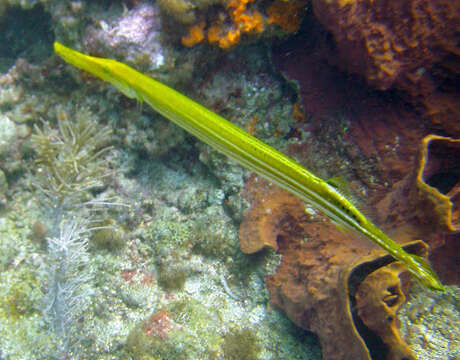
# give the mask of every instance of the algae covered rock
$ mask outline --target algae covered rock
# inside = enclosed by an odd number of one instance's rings
[[[10,150],[14,145],[14,143],[17,139],[17,132],[15,123],[8,117],[6,115],[0,114],[0,159],[5,158],[8,154]]]

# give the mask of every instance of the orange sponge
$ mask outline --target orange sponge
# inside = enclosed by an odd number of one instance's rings
[[[203,41],[205,37],[204,32],[205,25],[206,25],[204,21],[202,21],[197,24],[189,28],[188,31],[187,35],[183,36],[181,39],[182,44],[188,47],[191,47]]]

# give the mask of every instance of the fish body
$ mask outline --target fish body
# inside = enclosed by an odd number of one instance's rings
[[[395,258],[405,264],[411,273],[425,286],[433,290],[444,291],[443,286],[429,264],[422,258],[408,253],[397,243],[390,238],[360,212],[336,187],[316,176],[294,160],[256,138],[229,121],[167,86],[118,61],[85,55],[56,42],[54,46],[55,52],[68,63],[88,72],[112,84],[127,96],[149,104],[152,108],[190,133],[209,145],[272,182],[287,190],[322,211],[340,228],[352,229],[362,234],[383,248]]]

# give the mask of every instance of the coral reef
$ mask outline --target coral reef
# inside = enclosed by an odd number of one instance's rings
[[[188,47],[194,46],[195,45],[201,42],[205,39],[205,34],[204,30],[205,26],[205,22],[201,22],[195,25],[194,25],[188,29],[188,34],[184,36],[181,38],[182,44]]]
[[[104,157],[111,148],[107,144],[112,131],[109,127],[100,127],[88,109],[78,109],[75,119],[71,120],[69,115],[65,111],[61,111],[58,117],[58,129],[54,129],[47,121],[41,130],[37,125],[31,140],[37,155],[38,169],[35,184],[40,191],[59,206],[63,206],[64,202],[69,202],[71,198],[83,196],[86,191],[99,187],[103,184],[103,180],[109,175],[107,164]]]
[[[202,12],[211,6],[219,4],[224,4],[227,0],[159,0],[158,3],[161,9],[176,19],[176,21],[180,22],[184,24],[190,24],[196,21],[198,15],[197,12]]]
[[[335,63],[348,71],[361,75],[371,84],[379,89],[388,89],[394,87],[405,91],[411,100],[426,106],[428,114],[432,115],[434,121],[453,134],[460,129],[457,122],[449,120],[457,118],[459,100],[457,89],[449,84],[456,81],[459,58],[458,53],[458,36],[460,20],[460,8],[457,1],[437,0],[372,1],[312,0],[313,10],[318,19],[333,34],[338,52],[330,59],[336,59]]]
[[[84,39],[79,39],[80,43],[83,43],[89,52],[95,54],[104,54],[105,57],[112,57],[124,60],[132,64],[136,64],[139,68],[151,71],[161,69],[172,56],[172,50],[166,44],[162,44],[163,35],[161,31],[162,26],[161,17],[157,6],[145,2],[141,2],[128,11],[117,15],[113,19],[99,20],[104,22],[104,26],[90,27],[86,28],[86,35]]]
[[[424,291],[419,285],[415,285],[410,290],[408,294],[408,300],[402,309],[399,311],[398,318],[401,324],[401,333],[409,344],[412,350],[418,359],[437,360],[454,359],[459,356],[460,346],[458,339],[460,335],[460,319],[458,315],[460,311],[460,305],[458,300],[460,296],[460,291],[458,286],[446,286],[446,293],[428,292]]]
[[[293,195],[282,190],[273,185],[264,183],[264,191],[253,193],[243,192],[251,199],[248,199],[252,205],[241,224],[239,232],[240,246],[241,250],[245,253],[250,254],[257,252],[266,246],[278,251],[278,246],[277,239],[287,230],[282,226],[289,222],[290,225],[297,224],[301,224],[303,218],[305,217],[303,201]],[[252,176],[247,183],[246,188],[247,189],[260,179],[256,176]],[[266,197],[266,192],[271,195]]]
[[[422,238],[429,243],[433,251],[432,259],[434,268],[438,270],[444,283],[458,283],[458,261],[451,255],[459,236],[460,228],[460,183],[458,158],[460,157],[460,140],[436,135],[427,135],[420,143],[419,155],[414,170],[402,180],[393,186],[392,190],[376,205],[380,221],[398,238]]]
[[[378,333],[360,327],[353,311],[356,307],[354,303],[357,284],[378,268],[385,269],[384,282],[390,278],[385,265],[392,261],[389,257],[378,255],[378,251],[369,256],[360,249],[351,247],[342,236],[341,240],[333,228],[323,224],[316,223],[313,231],[307,228],[307,245],[294,244],[283,253],[283,263],[275,275],[269,277],[268,284],[272,302],[284,310],[291,320],[300,326],[316,333],[319,337],[322,348],[323,359],[374,359],[375,354],[384,353],[385,349],[390,353],[403,353],[410,357],[406,345],[402,342],[394,327],[394,322],[388,322],[383,310],[382,317],[374,316],[379,324]],[[383,295],[375,300],[379,307],[385,309],[385,299],[387,288],[384,288]],[[372,287],[378,287],[378,278],[375,284],[370,277],[369,282],[373,283]],[[357,279],[350,277],[353,272],[359,275]],[[422,243],[417,243],[418,248],[423,248]],[[365,296],[372,296],[369,292]],[[400,279],[395,278],[398,284]],[[411,251],[407,245],[406,250]]]
[[[16,124],[6,115],[0,114],[0,159],[4,159],[11,156],[10,152],[18,138],[18,132]]]
[[[388,349],[388,353],[383,357],[386,359],[401,359],[414,360],[416,359],[407,345],[402,339],[398,331],[396,323],[399,309],[404,304],[406,299],[402,287],[400,275],[404,270],[404,266],[397,262],[391,264],[380,268],[371,273],[360,283],[355,295],[357,315],[362,322],[370,331],[374,332],[383,343],[382,347]],[[376,359],[382,355],[373,356],[371,355],[372,359]]]
[[[85,322],[81,320],[88,309],[91,302],[93,273],[87,248],[88,244],[89,227],[85,220],[65,220],[60,223],[60,236],[47,238],[47,250],[45,274],[41,280],[44,285],[44,294],[41,307],[44,320],[47,325],[51,341],[40,350],[49,357],[64,357],[74,354],[78,359],[80,344],[85,338]]]
[[[56,130],[49,122],[45,122],[42,128],[35,126],[35,132],[32,136],[31,143],[37,154],[36,164],[37,168],[33,182],[42,207],[44,221],[49,225],[46,234],[46,264],[42,269],[40,277],[44,293],[40,309],[52,340],[39,350],[51,357],[66,357],[72,354],[80,358],[81,344],[85,338],[84,334],[85,322],[81,321],[91,301],[93,280],[91,262],[88,251],[88,237],[99,219],[87,209],[96,203],[90,201],[84,204],[86,200],[91,200],[90,192],[100,187],[109,174],[107,162],[104,158],[111,149],[107,144],[111,131],[108,127],[99,126],[90,112],[86,109],[80,109],[74,119],[70,120],[65,111],[59,111]],[[103,205],[108,203],[101,199]]]
[[[173,322],[172,315],[168,310],[163,309],[156,312],[143,321],[136,325],[130,333],[127,339],[125,347],[127,352],[131,355],[134,360],[141,360],[150,358],[153,355],[162,358],[171,358],[183,360],[187,359],[188,355],[180,350],[175,342],[169,337],[175,336],[174,332],[177,332],[178,328]]]
[[[388,294],[387,282],[399,289],[399,276],[401,272],[408,273],[403,267],[381,252],[372,249],[371,245],[341,232],[322,215],[290,195],[259,178],[252,177],[245,187],[245,194],[252,207],[240,227],[240,243],[243,251],[256,251],[265,245],[278,249],[278,253],[282,255],[282,262],[275,275],[268,276],[267,283],[272,302],[284,311],[294,323],[317,334],[320,339],[324,359],[370,359],[373,353],[381,351],[387,345],[390,353],[405,354],[409,360],[414,358],[396,331],[394,320],[397,310],[404,300],[403,294],[398,293]],[[367,300],[382,311],[381,316],[372,318],[381,325],[373,329],[360,327],[356,318],[359,314],[351,310],[362,308],[362,318],[366,317],[364,304]],[[426,245],[420,241],[404,246],[404,249],[426,257]],[[387,320],[385,300],[388,304],[395,303],[390,307],[394,314],[391,322]],[[372,289],[365,288],[369,283]],[[275,223],[271,226],[266,226],[271,222]],[[376,298],[370,299],[373,294]]]
[[[458,159],[460,155],[460,140],[430,134],[421,141],[417,165],[413,171],[397,184],[377,206],[381,221],[398,229],[401,234],[418,237],[422,236],[428,240],[433,236],[460,231],[460,183]],[[439,246],[434,238],[431,242],[434,248]]]
[[[248,35],[261,34],[267,27],[272,28],[281,27],[283,34],[295,33],[299,28],[304,14],[304,9],[306,5],[306,1],[296,0],[287,2],[280,0],[275,0],[268,7],[260,6],[258,2],[253,0],[230,0],[225,2],[225,11],[222,9],[213,19],[206,22],[202,20],[190,26],[187,35],[182,37],[182,44],[189,47],[194,45],[203,41],[206,33],[206,37],[209,43],[216,44],[222,49],[227,50],[239,43],[242,37]],[[178,15],[182,19],[188,19],[184,22],[189,22],[190,18]],[[271,35],[279,33],[272,30]]]
[[[285,33],[294,33],[299,30],[301,23],[303,19],[304,11],[306,5],[305,1],[296,0],[286,1],[280,0],[276,0],[267,8],[266,12],[268,16],[267,23],[270,24],[276,24],[280,26]]]
[[[34,161],[30,135],[35,125],[43,129],[40,119],[48,119],[54,136],[58,132],[53,125],[82,109],[89,109],[91,121],[113,129],[111,144],[117,149],[106,163],[119,170],[116,176],[104,179],[102,186],[87,192],[84,199],[112,197],[131,206],[122,210],[104,209],[102,225],[111,226],[92,233],[86,253],[88,265],[96,275],[91,281],[91,305],[79,318],[84,329],[78,348],[81,359],[175,358],[212,359],[245,357],[299,359],[317,359],[321,357],[316,337],[296,327],[276,309],[267,310],[268,297],[263,278],[278,266],[281,258],[271,250],[248,256],[238,250],[237,229],[247,202],[239,196],[248,174],[208,147],[185,136],[183,132],[136,103],[116,94],[112,89],[57,62],[47,51],[52,38],[91,54],[119,59],[169,84],[226,117],[282,151],[286,150],[323,177],[330,177],[329,171],[343,171],[349,178],[367,186],[369,203],[375,203],[379,196],[407,174],[416,152],[411,146],[425,136],[423,120],[393,98],[371,93],[361,83],[352,83],[336,72],[323,72],[326,59],[305,46],[308,41],[301,35],[304,57],[290,49],[283,62],[291,69],[305,72],[300,95],[309,95],[309,100],[299,99],[296,87],[273,71],[266,46],[244,44],[298,30],[308,1],[224,1],[220,0],[156,1],[90,1],[8,0],[5,23],[15,14],[29,21],[21,27],[8,23],[15,53],[8,60],[0,50],[0,72],[5,74],[0,76],[0,122],[7,124],[0,150],[0,198],[6,205],[0,208],[0,351],[3,358],[36,360],[43,357],[42,347],[50,343],[50,332],[37,309],[47,285],[41,282],[50,263],[43,244],[49,228],[42,220],[45,214],[30,183],[41,179],[26,176]],[[302,318],[301,303],[310,304],[301,281],[312,279],[312,293],[334,322],[336,309],[345,309],[338,299],[349,302],[344,328],[324,326],[324,333],[333,338],[352,332],[349,341],[365,348],[350,319],[357,308],[329,284],[335,282],[341,250],[348,262],[369,250],[366,245],[353,244],[313,210],[288,195],[272,192],[273,186],[264,185],[265,194],[254,195],[258,210],[245,220],[254,228],[265,211],[280,215],[279,207],[285,211],[280,221],[273,215],[266,215],[280,226],[271,233],[260,227],[254,234],[278,247],[287,268],[295,254],[292,248],[318,244],[314,237],[338,240],[323,248],[321,256],[331,261],[328,270],[310,252],[303,259],[305,270],[293,266],[272,277],[271,283],[289,308],[295,322]],[[445,109],[433,94],[431,111],[443,118]],[[42,20],[35,37],[28,34],[21,40],[21,31]],[[192,46],[205,43],[213,25],[215,46]],[[297,299],[288,298],[282,291],[283,282]],[[179,44],[187,34],[190,48]],[[310,37],[326,45],[327,37]],[[220,52],[219,43],[233,51]],[[451,72],[445,64],[436,70]],[[361,273],[359,265],[351,278]],[[390,132],[384,124],[395,124]],[[378,139],[368,136],[376,130]],[[390,114],[386,122],[380,114]]]
[[[212,24],[208,30],[207,38],[210,43],[217,43],[219,47],[226,50],[237,44],[243,34],[258,33],[262,32],[264,25],[264,20],[262,14],[256,10],[247,10],[248,3],[251,3],[255,0],[230,0],[227,5],[227,11],[233,23],[232,27],[228,28],[220,21]]]
[[[257,343],[257,338],[250,329],[246,329],[238,330],[233,329],[224,336],[223,346],[224,360],[238,360],[240,359],[255,360],[259,359],[258,354],[261,350],[261,346]]]
[[[308,27],[302,35],[287,42],[274,49],[274,61],[279,70],[299,84],[299,102],[306,115],[296,123],[294,136],[297,141],[291,141],[288,152],[306,167],[322,178],[341,176],[347,180],[355,196],[363,198],[363,203],[370,208],[366,210],[372,216],[374,212],[371,207],[382,198],[391,187],[406,176],[413,166],[420,140],[427,132],[426,123],[421,116],[393,93],[374,91],[356,77],[344,75],[336,68],[329,65],[327,59],[334,56],[333,45],[321,25],[313,17],[306,20]]]
[[[425,192],[434,206],[434,212],[441,218],[443,218],[449,232],[460,232],[460,164],[457,162],[460,157],[460,139],[455,139],[433,135],[429,135],[422,140],[422,147],[419,158],[419,163],[417,177],[417,186],[421,192]]]

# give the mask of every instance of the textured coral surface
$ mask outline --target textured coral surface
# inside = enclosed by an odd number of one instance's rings
[[[289,146],[291,153],[308,168],[324,178],[342,176],[349,180],[361,183],[366,190],[365,203],[374,203],[396,182],[402,179],[414,163],[420,140],[427,132],[426,121],[392,92],[374,91],[354,76],[348,76],[327,63],[334,51],[325,31],[312,19],[310,29],[305,33],[275,49],[274,60],[280,70],[290,78],[298,81],[300,88],[300,101],[307,117],[296,125],[304,134],[300,141]]]
[[[298,325],[318,334],[322,347],[323,359],[369,359],[367,349],[355,328],[351,317],[347,298],[349,293],[340,289],[347,288],[346,281],[339,276],[346,269],[355,267],[354,263],[371,251],[372,245],[355,237],[345,235],[322,215],[290,194],[268,183],[259,177],[253,175],[246,185],[245,196],[253,206],[240,227],[240,242],[242,250],[246,252],[256,251],[265,245],[276,248],[282,256],[282,262],[276,273],[266,279],[272,302],[278,307],[284,310],[290,319]]]
[[[347,76],[331,65],[331,59],[337,56],[335,45],[321,27],[316,25],[314,20],[309,20],[304,33],[275,49],[275,65],[289,77],[298,81],[300,89],[300,101],[306,116],[297,118],[294,135],[298,140],[291,143],[289,150],[291,154],[308,168],[324,178],[340,175],[347,179],[360,198],[357,206],[364,207],[365,214],[374,220],[397,241],[403,242],[418,238],[426,239],[434,247],[443,245],[445,240],[434,227],[429,227],[431,210],[420,211],[417,219],[415,211],[405,211],[405,204],[408,200],[408,189],[417,197],[421,195],[415,182],[404,192],[398,192],[398,184],[410,174],[417,171],[417,159],[424,136],[439,127],[403,101],[396,91],[375,91],[353,75]],[[283,256],[283,261],[277,273],[269,281],[272,300],[288,313],[290,317],[313,327],[318,326],[318,334],[327,338],[328,334],[335,340],[323,341],[323,350],[337,341],[337,332],[324,330],[324,324],[317,318],[311,320],[303,313],[300,304],[309,302],[315,292],[309,293],[309,284],[318,263],[307,271],[300,271],[304,263],[308,264],[314,260],[313,248],[307,257],[302,249],[313,245],[308,243],[309,235],[316,233],[310,229],[305,237],[278,235],[278,247]],[[449,242],[435,251],[438,255],[434,266],[451,279],[457,279],[455,261],[446,266],[442,265],[442,259],[455,259],[447,253],[456,248],[454,238],[449,235]],[[393,192],[400,205],[388,206],[398,217],[391,217],[389,212],[382,216],[377,216],[384,208],[381,199]],[[449,157],[455,164],[456,154],[447,151],[443,153],[441,163],[448,163]],[[332,238],[324,228],[323,232],[317,233],[320,241]],[[331,284],[327,270],[321,289]],[[337,241],[346,241],[339,232],[336,236]],[[335,244],[337,251],[341,253],[341,245]],[[351,7],[355,2],[341,2]],[[409,233],[406,226],[417,230]],[[318,246],[315,251],[323,251],[322,247]],[[329,317],[335,316],[329,310]],[[323,308],[319,303],[316,308]],[[297,224],[289,224],[294,228]],[[348,246],[343,255],[347,254]]]
[[[371,84],[379,89],[399,88],[407,92],[411,99],[421,103],[427,107],[429,113],[441,126],[449,131],[460,131],[460,125],[455,120],[458,116],[459,98],[455,83],[458,76],[459,53],[458,40],[460,29],[460,2],[456,0],[403,0],[399,1],[383,0],[369,1],[313,0],[313,9],[318,19],[333,34],[337,47],[336,64],[350,72],[360,74]]]
[[[434,266],[440,272],[441,278],[446,284],[459,284],[459,265],[455,255],[460,237],[459,215],[460,201],[459,151],[460,145],[460,140],[434,135],[429,135],[422,140],[419,146],[419,153],[415,168],[402,180],[393,186],[393,188],[377,205],[379,221],[388,228],[393,228],[392,234],[398,238],[416,237],[422,238],[429,243],[434,252],[431,258]]]
[[[357,315],[365,326],[377,334],[381,340],[389,350],[386,359],[401,359],[414,360],[416,359],[405,342],[404,342],[399,334],[397,326],[397,313],[406,300],[403,291],[401,281],[399,277],[404,270],[404,266],[399,261],[386,266],[382,267],[368,275],[359,286],[355,296],[356,300]]]

